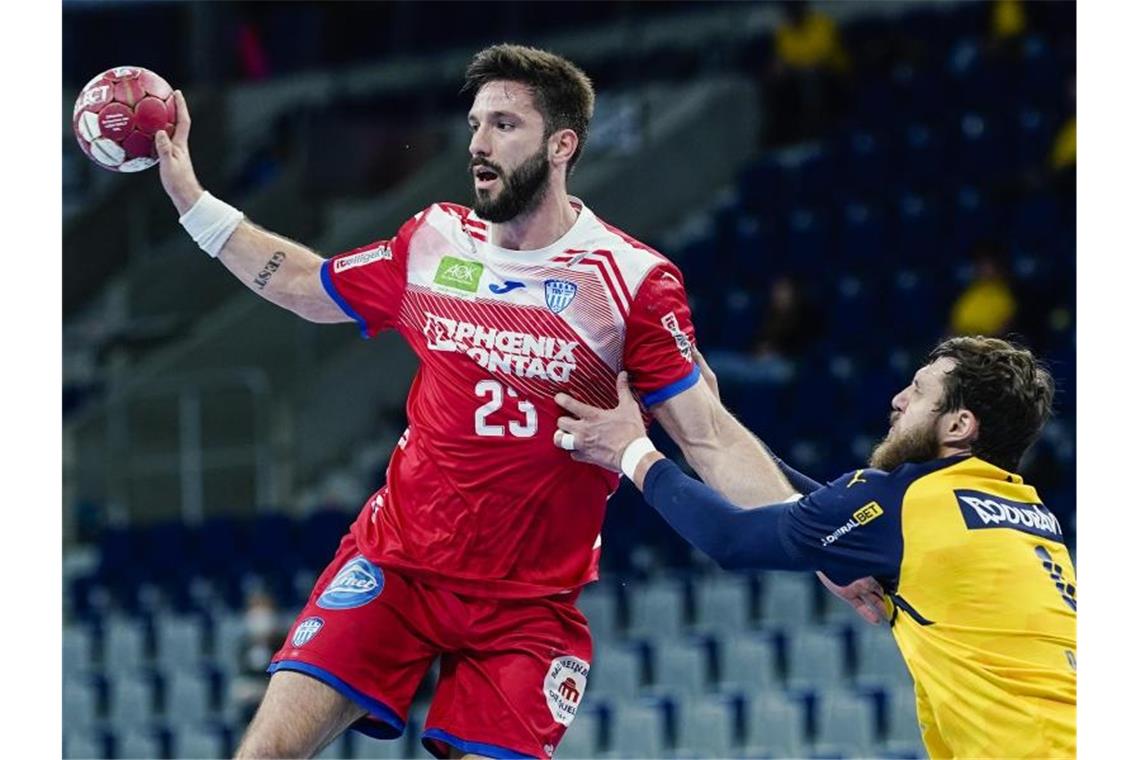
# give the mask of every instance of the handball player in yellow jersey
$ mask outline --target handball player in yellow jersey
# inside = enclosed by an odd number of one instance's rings
[[[1016,472],[1022,456],[1040,433],[1051,412],[1054,382],[1029,351],[996,338],[960,337],[939,344],[908,386],[893,397],[890,431],[873,452],[868,466],[821,486],[770,456],[758,461],[754,471],[768,482],[769,504],[734,505],[654,450],[624,375],[618,376],[619,405],[610,411],[589,406],[563,395],[556,400],[573,415],[559,419],[558,440],[569,437],[579,459],[625,472],[674,529],[728,570],[799,570],[823,572],[835,586],[866,589],[877,582],[886,593],[884,609],[915,684],[918,717],[925,746],[932,758],[1074,757],[1076,753],[1076,578],[1058,521]],[[689,392],[715,393],[715,379],[706,373],[706,381]],[[840,594],[859,606],[851,591]]]

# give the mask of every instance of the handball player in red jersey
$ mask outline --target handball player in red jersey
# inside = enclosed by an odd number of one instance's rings
[[[588,691],[592,645],[587,622],[574,603],[582,586],[596,579],[605,504],[618,485],[617,474],[572,459],[573,437],[557,434],[555,394],[562,392],[603,407],[616,406],[615,376],[625,369],[649,412],[662,424],[703,479],[733,502],[764,503],[777,473],[762,477],[736,463],[764,461],[759,442],[723,409],[695,363],[695,338],[681,274],[664,256],[601,220],[567,190],[567,178],[582,153],[595,100],[591,82],[574,64],[554,54],[514,45],[500,45],[478,52],[466,71],[473,208],[442,202],[416,212],[394,235],[328,258],[252,224],[239,211],[203,191],[194,174],[188,148],[190,115],[180,92],[174,140],[158,135],[161,180],[193,240],[258,295],[315,323],[355,322],[366,338],[390,328],[401,334],[421,361],[407,400],[408,426],[390,459],[385,486],[368,498],[269,667],[272,674],[266,696],[238,748],[238,757],[311,757],[349,727],[383,739],[401,735],[415,691],[435,657],[441,658],[440,677],[421,737],[435,756],[551,757]]]

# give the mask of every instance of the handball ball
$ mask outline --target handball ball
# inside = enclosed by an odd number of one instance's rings
[[[83,152],[98,165],[107,170],[118,172],[137,172],[155,165],[158,161],[153,137],[161,129],[173,138],[176,109],[172,88],[163,78],[145,68],[124,66],[110,69],[94,77],[80,92],[73,111],[73,130]]]

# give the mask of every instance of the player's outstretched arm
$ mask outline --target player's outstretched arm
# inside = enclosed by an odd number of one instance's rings
[[[262,297],[311,321],[328,323],[352,321],[330,297],[320,282],[321,256],[304,246],[254,225],[232,208],[206,193],[196,177],[191,160],[188,143],[191,119],[183,93],[175,91],[177,118],[173,140],[160,130],[155,141],[160,161],[160,181],[180,216],[180,220],[195,239],[211,256],[215,256],[247,287]]]

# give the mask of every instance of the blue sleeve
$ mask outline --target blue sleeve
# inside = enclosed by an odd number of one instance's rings
[[[812,570],[811,565],[798,553],[790,553],[779,537],[779,523],[791,505],[786,503],[748,509],[733,505],[704,483],[685,475],[675,463],[666,459],[655,462],[647,473],[643,486],[643,494],[647,502],[686,540],[728,570],[768,569],[773,570]]]
[[[859,470],[848,474],[803,498],[790,507],[780,525],[780,539],[786,550],[814,569],[822,570],[837,584],[844,585],[866,576],[897,578],[902,557],[901,505],[903,493],[910,480],[875,470]]]
[[[822,484],[796,470],[787,464],[769,450],[769,454],[795,490],[801,494],[807,495],[822,488]]]

